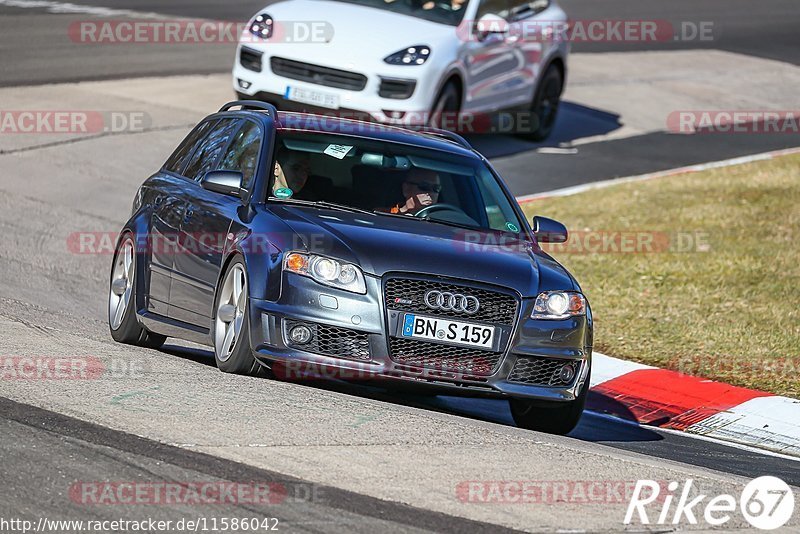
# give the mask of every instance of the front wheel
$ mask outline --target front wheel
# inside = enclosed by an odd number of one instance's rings
[[[252,352],[249,339],[249,322],[248,315],[249,309],[248,286],[245,265],[241,257],[237,257],[229,265],[220,284],[215,298],[214,315],[212,327],[212,336],[216,363],[219,369],[225,372],[238,374],[255,375],[259,373],[261,367],[255,359]]]
[[[115,253],[112,265],[108,301],[108,322],[112,338],[118,342],[152,348],[159,348],[166,341],[166,336],[150,332],[141,326],[138,322],[135,311],[135,302],[136,252],[133,238],[128,234],[121,241]]]
[[[452,129],[457,123],[460,105],[460,99],[458,90],[453,82],[448,82],[441,90],[435,102],[428,121],[428,125],[435,128],[444,129]]]
[[[537,89],[531,104],[531,129],[523,135],[534,141],[543,141],[550,135],[554,127],[560,102],[560,98],[563,88],[563,77],[559,69],[552,64],[544,74]]]
[[[536,401],[519,398],[510,399],[510,407],[513,418],[518,427],[538,431],[563,435],[568,433],[576,427],[583,412],[590,387],[590,378],[591,372],[589,372],[579,395],[574,401],[566,402],[556,402]]]

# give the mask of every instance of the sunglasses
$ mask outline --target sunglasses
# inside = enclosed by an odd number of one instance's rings
[[[430,183],[426,182],[419,182],[407,181],[406,183],[414,186],[421,191],[425,192],[429,192],[440,193],[443,187],[439,184]]]

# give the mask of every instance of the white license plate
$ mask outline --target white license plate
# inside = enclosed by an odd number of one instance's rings
[[[494,346],[495,328],[477,324],[416,315],[407,313],[404,317],[402,332],[402,337],[421,339],[444,342],[465,346],[492,349]]]
[[[332,109],[339,109],[339,99],[338,95],[295,87],[287,86],[284,96],[287,100],[299,102]]]

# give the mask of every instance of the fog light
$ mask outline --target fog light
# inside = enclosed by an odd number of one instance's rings
[[[251,83],[251,82],[243,80],[244,79],[238,79],[239,86],[244,89],[249,89],[252,84]]]
[[[312,334],[311,329],[303,325],[299,325],[294,327],[290,330],[289,335],[291,342],[295,344],[305,344],[309,342],[312,338]]]
[[[569,383],[574,378],[575,374],[575,368],[573,364],[566,364],[560,369],[559,374],[559,379],[564,383]]]
[[[382,110],[385,115],[392,119],[399,120],[404,118],[406,113],[407,112],[401,111]]]

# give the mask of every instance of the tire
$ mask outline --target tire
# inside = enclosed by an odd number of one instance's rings
[[[135,311],[136,292],[135,285],[137,255],[134,242],[130,234],[126,234],[119,244],[114,254],[109,285],[108,310],[108,322],[111,335],[115,341],[122,343],[157,349],[165,343],[166,336],[150,332],[139,324]]]
[[[532,129],[524,134],[529,139],[535,141],[542,141],[548,138],[554,127],[560,102],[560,98],[563,88],[563,78],[559,69],[552,64],[547,69],[538,86],[531,105],[531,123]]]
[[[247,375],[261,375],[261,366],[255,359],[250,345],[249,332],[249,301],[246,268],[241,256],[236,256],[227,267],[216,292],[211,330],[215,358],[217,366],[222,372]]]
[[[518,427],[543,432],[562,435],[567,434],[577,426],[583,412],[588,394],[590,383],[591,369],[586,378],[581,392],[576,400],[565,403],[561,402],[534,401],[526,399],[516,398],[510,399],[510,407],[513,418]]]
[[[453,82],[449,81],[445,85],[440,92],[431,111],[431,115],[428,121],[428,125],[435,128],[446,129],[442,127],[449,124],[458,124],[457,120],[455,120],[460,108],[460,99],[458,90]],[[442,115],[445,115],[446,122],[443,125]]]

